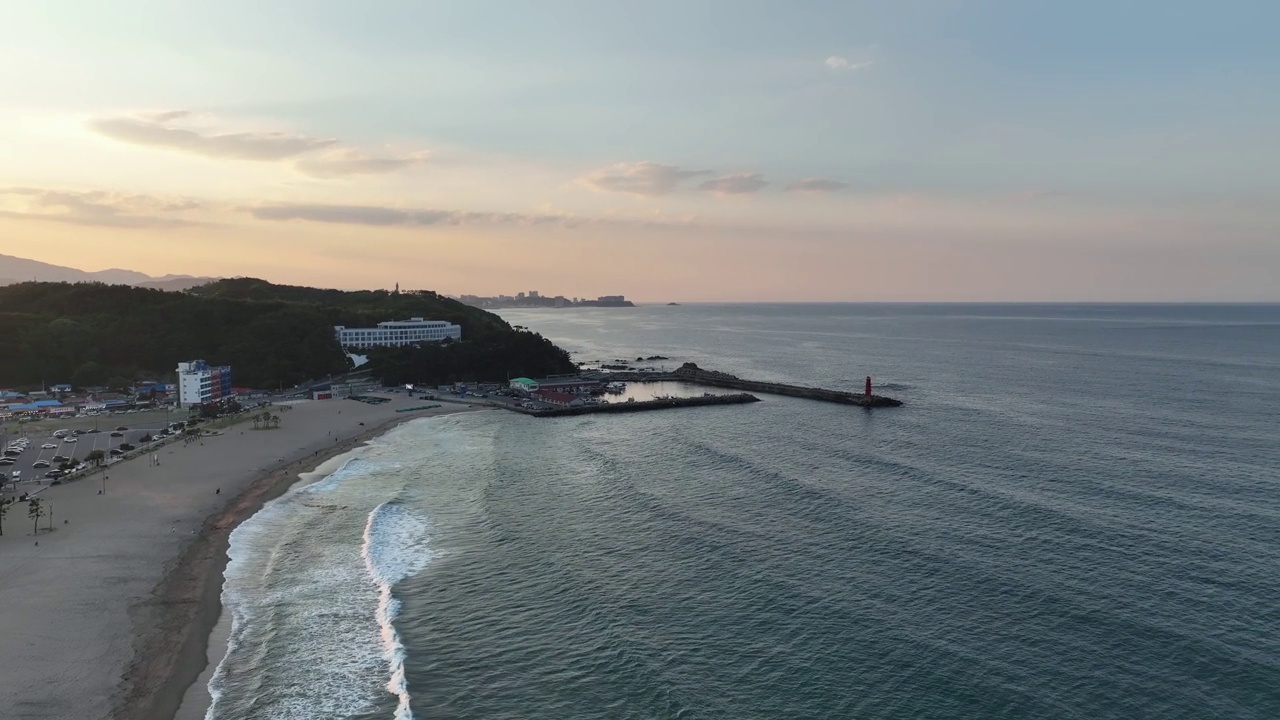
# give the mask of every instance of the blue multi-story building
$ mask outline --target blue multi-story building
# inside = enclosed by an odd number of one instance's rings
[[[231,366],[211,366],[203,360],[179,363],[177,368],[178,382],[178,399],[180,407],[193,407],[211,403],[221,402],[233,398]]]

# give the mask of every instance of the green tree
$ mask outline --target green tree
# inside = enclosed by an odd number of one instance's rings
[[[100,466],[103,462],[105,458],[105,453],[101,450],[93,450],[85,456],[85,461],[90,463],[96,466]]]
[[[70,378],[70,382],[77,388],[82,388],[96,385],[102,382],[104,377],[104,370],[100,364],[91,360],[80,365]]]
[[[38,520],[45,515],[44,509],[39,498],[31,497],[28,501],[28,517],[33,520],[33,535],[38,533]]]

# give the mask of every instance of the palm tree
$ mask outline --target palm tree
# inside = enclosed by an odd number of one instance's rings
[[[254,425],[254,429],[258,429],[260,423],[262,419],[260,415],[252,415],[252,420]]]
[[[40,499],[32,497],[28,501],[29,508],[28,515],[33,521],[33,535],[38,533],[38,520],[45,515]]]

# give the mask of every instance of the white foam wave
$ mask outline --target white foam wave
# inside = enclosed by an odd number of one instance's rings
[[[387,691],[397,696],[398,702],[394,717],[398,720],[412,720],[410,697],[405,676],[405,649],[393,622],[400,612],[401,602],[392,593],[394,585],[424,569],[431,560],[431,553],[428,547],[429,525],[425,519],[397,502],[388,502],[380,505],[369,514],[364,533],[363,557],[368,574],[379,589],[379,600],[376,615],[382,641],[384,658],[387,662],[390,676],[386,687]]]
[[[262,618],[291,593],[267,587],[267,579],[279,570],[278,564],[289,562],[282,553],[282,542],[293,535],[290,524],[309,497],[314,498],[337,490],[343,481],[367,472],[371,468],[359,458],[367,448],[362,447],[332,458],[309,473],[299,476],[303,483],[264,505],[257,513],[232,531],[227,552],[229,560],[224,576],[222,603],[231,616],[231,628],[226,651],[208,683],[210,702],[205,715],[206,720],[221,718],[224,697],[233,681],[230,663],[241,651],[241,647],[254,622]],[[337,589],[358,581],[358,576],[343,581],[341,568],[330,568],[318,563],[309,570],[318,575],[327,576],[324,583],[319,576],[311,579]],[[343,710],[359,708],[359,697],[345,699]],[[252,646],[244,652],[254,654]]]

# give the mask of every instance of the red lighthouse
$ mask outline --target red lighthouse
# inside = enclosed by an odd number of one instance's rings
[[[865,380],[865,396],[869,398],[872,396],[872,381],[870,376],[867,376]]]

